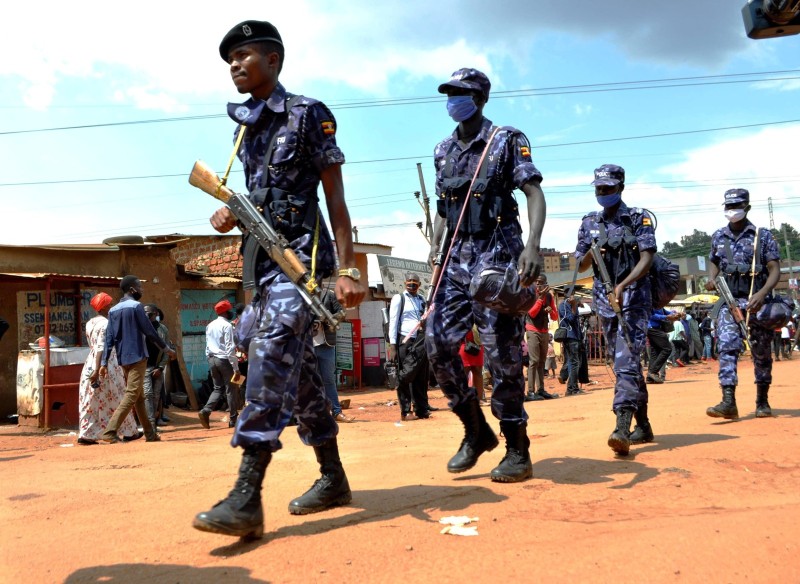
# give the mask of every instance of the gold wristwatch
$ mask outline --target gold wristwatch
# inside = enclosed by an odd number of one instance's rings
[[[340,277],[344,276],[350,278],[356,282],[360,281],[361,276],[360,271],[356,268],[343,268],[338,271],[338,276]]]

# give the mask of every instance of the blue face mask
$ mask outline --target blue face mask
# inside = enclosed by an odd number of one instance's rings
[[[468,95],[463,95],[459,96],[449,96],[447,100],[447,109],[448,113],[453,120],[457,122],[461,122],[466,120],[473,116],[477,111],[477,107],[472,97]]]
[[[614,207],[613,206],[620,202],[621,198],[621,193],[615,193],[613,194],[596,196],[597,202],[604,208]]]

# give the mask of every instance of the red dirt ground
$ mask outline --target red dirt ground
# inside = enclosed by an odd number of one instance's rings
[[[302,445],[291,427],[283,435],[284,446],[268,469],[264,492],[267,532],[261,541],[248,543],[191,529],[192,516],[221,499],[232,486],[241,451],[229,447],[230,432],[215,412],[210,431],[201,428],[195,413],[169,409],[173,423],[163,428],[163,442],[78,447],[65,430],[41,435],[13,425],[0,428],[0,582],[146,582],[150,583],[335,582],[800,582],[800,468],[797,461],[800,450],[800,359],[775,363],[771,401],[776,418],[755,420],[751,363],[740,365],[739,421],[725,422],[706,417],[705,408],[719,401],[715,363],[669,371],[669,383],[651,387],[651,420],[657,437],[654,443],[634,447],[629,458],[615,458],[605,442],[613,427],[609,373],[603,367],[591,369],[597,383],[589,395],[527,404],[535,478],[520,484],[492,484],[487,475],[502,456],[501,448],[483,456],[476,467],[463,475],[449,475],[444,467],[463,436],[459,420],[444,409],[429,419],[397,424],[398,406],[387,406],[394,393],[379,389],[349,394],[358,422],[340,427],[340,448],[354,494],[349,506],[306,517],[288,515],[287,504],[318,477],[312,449]],[[451,514],[478,517],[478,537],[442,535],[438,519]],[[431,390],[432,405],[447,408],[438,390]],[[563,392],[563,387],[548,380],[548,390]]]

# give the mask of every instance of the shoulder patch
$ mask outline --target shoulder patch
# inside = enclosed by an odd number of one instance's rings
[[[649,217],[645,215],[642,219],[642,225],[645,226],[650,226],[653,224],[652,223]]]
[[[322,121],[321,124],[322,130],[325,135],[335,135],[335,128],[334,122],[330,121]]]
[[[530,157],[531,153],[530,152],[530,148],[527,146],[521,146],[520,149],[520,153],[523,157],[527,158]]]

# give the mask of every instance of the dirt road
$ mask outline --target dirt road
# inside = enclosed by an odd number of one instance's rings
[[[254,544],[192,530],[191,518],[223,497],[233,484],[241,452],[229,447],[230,432],[215,412],[211,431],[202,429],[194,412],[168,410],[174,422],[164,428],[162,443],[80,446],[64,431],[42,435],[0,425],[0,582],[146,582],[150,583],[329,582],[800,582],[800,360],[776,362],[770,399],[776,418],[755,420],[751,363],[740,366],[739,422],[720,422],[705,416],[705,408],[720,401],[715,363],[670,371],[670,383],[651,387],[650,415],[657,441],[634,447],[629,458],[615,458],[605,442],[613,427],[610,382],[606,368],[592,368],[592,377],[600,382],[589,395],[527,404],[535,478],[522,484],[492,484],[487,475],[502,456],[501,448],[487,454],[465,475],[449,475],[444,468],[463,436],[457,417],[443,409],[430,419],[398,423],[398,406],[387,406],[393,392],[377,391],[349,394],[357,423],[341,426],[339,442],[354,495],[351,506],[305,517],[289,516],[286,505],[318,477],[312,449],[301,445],[292,427],[283,434],[284,446],[268,469],[264,492],[267,534]],[[478,537],[442,536],[439,518],[454,515],[478,517]],[[431,390],[432,404],[446,409],[446,401],[438,390]],[[549,381],[548,390],[562,393],[564,387]]]

